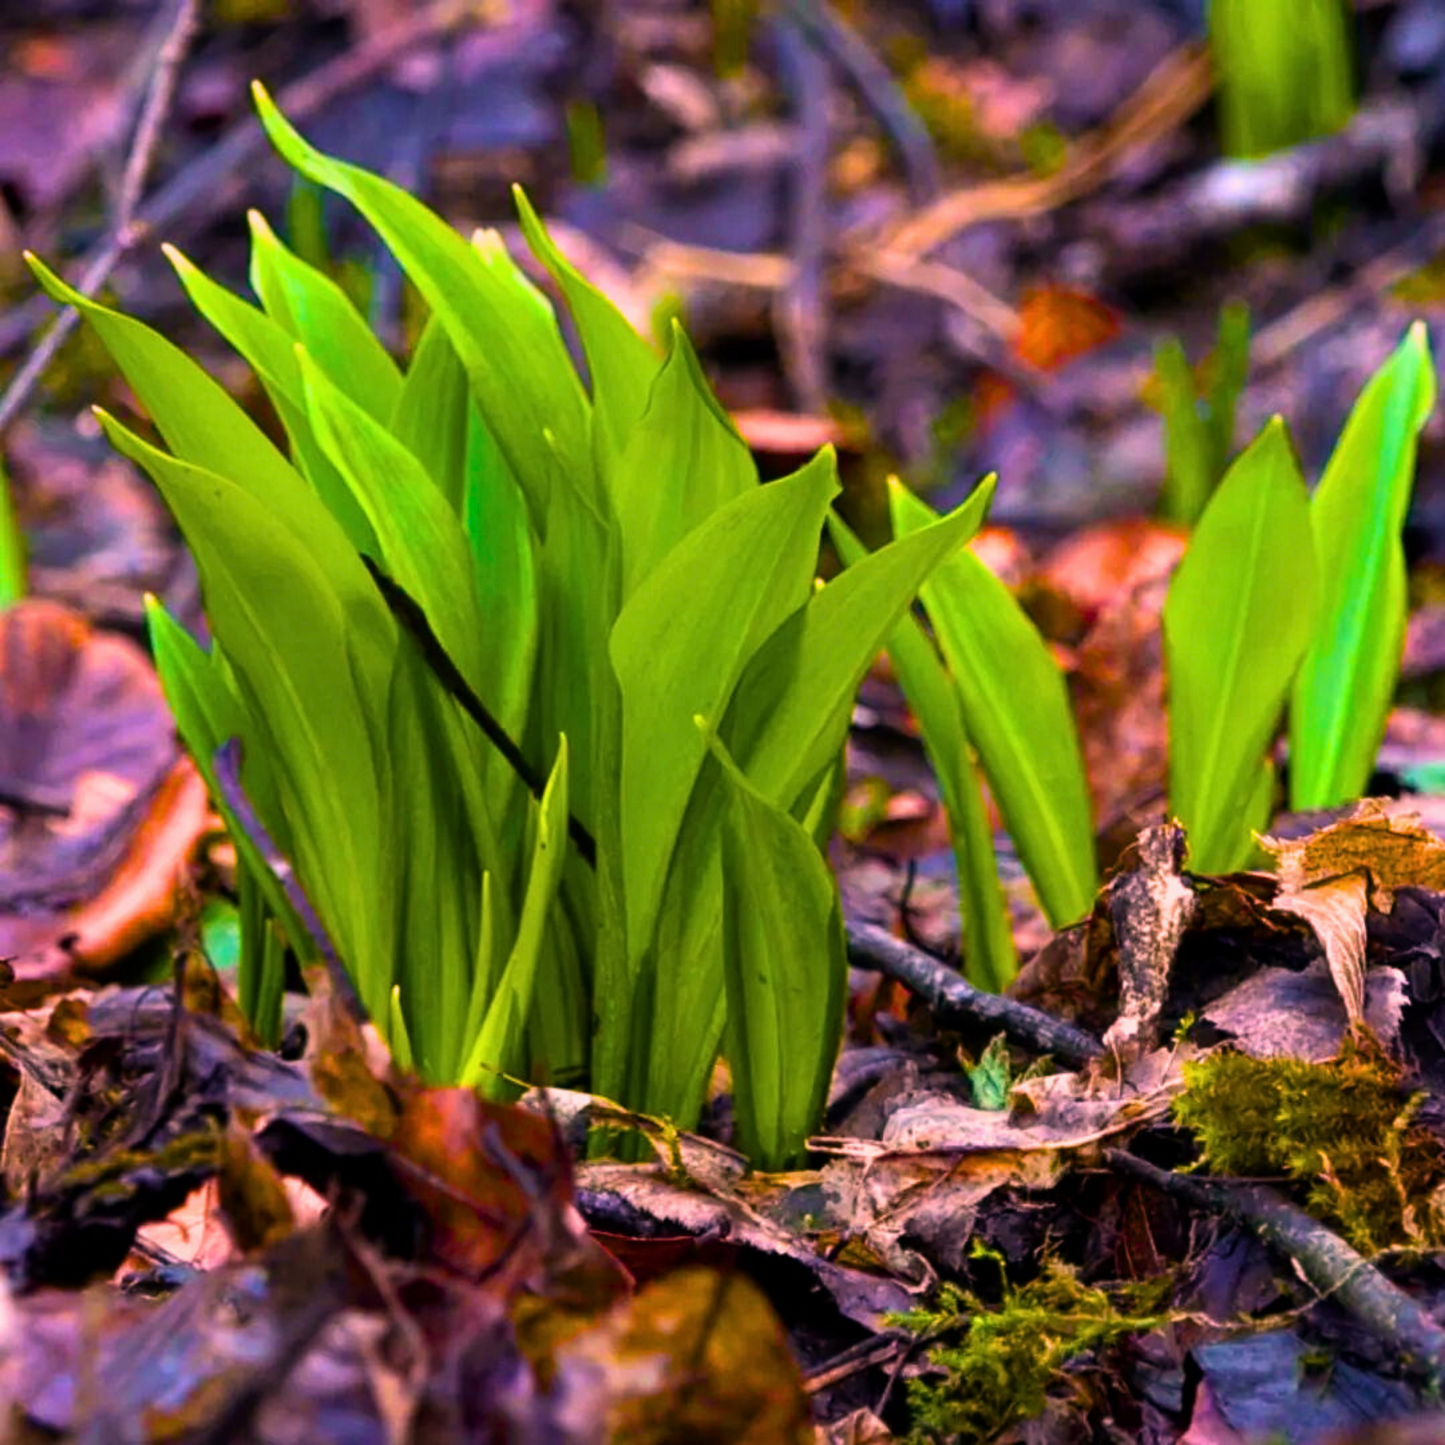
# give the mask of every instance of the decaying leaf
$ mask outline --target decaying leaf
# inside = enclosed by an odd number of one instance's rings
[[[1392,906],[1394,888],[1412,886],[1445,892],[1445,843],[1408,814],[1396,811],[1378,799],[1362,799],[1351,815],[1297,840],[1268,838],[1261,840],[1275,858],[1283,892],[1296,893],[1321,881],[1360,870],[1369,881],[1369,907],[1388,914]]]
[[[1202,1010],[1204,1020],[1227,1033],[1237,1048],[1256,1057],[1290,1056],[1322,1063],[1337,1054],[1351,1024],[1325,960],[1316,959],[1302,971],[1276,967],[1263,968]],[[1394,967],[1375,967],[1365,977],[1364,1022],[1387,1049],[1395,1046],[1408,996],[1404,974]]]
[[[807,1398],[776,1317],[762,1292],[744,1274],[692,1268],[679,1270],[644,1287],[556,1351],[553,1377],[564,1421],[603,1422],[599,1439],[656,1445],[681,1439],[736,1442],[740,1445],[808,1445],[814,1438]]]
[[[210,818],[204,786],[189,763],[178,760],[172,721],[153,670],[140,649],[126,639],[92,631],[83,618],[56,603],[25,601],[0,614],[0,956],[13,955],[19,979],[57,975],[78,961],[95,967],[115,960],[174,917],[177,877]]]
[[[825,1169],[824,1183],[835,1222],[864,1240],[876,1256],[903,1278],[927,1278],[929,1269],[917,1251],[904,1246],[904,1237],[929,1244],[928,1257],[949,1268],[962,1268],[979,1206],[995,1191],[1007,1187],[1044,1190],[1056,1184],[1073,1161],[1090,1156],[1101,1142],[1165,1116],[1182,1085],[1181,1062],[1193,1053],[1187,1046],[1144,1054],[1127,1067],[1122,1079],[1091,1071],[1053,1075],[1022,1081],[1011,1090],[1011,1113],[967,1107],[952,1095],[934,1090],[900,1098],[877,1140],[827,1138],[810,1141],[818,1151],[840,1156]]]
[[[1364,873],[1356,872],[1326,880],[1296,892],[1284,892],[1276,899],[1275,908],[1304,917],[1324,948],[1330,973],[1352,1024],[1363,1022],[1365,988],[1366,910],[1367,888]]]
[[[1197,907],[1195,894],[1182,872],[1186,846],[1183,830],[1174,822],[1146,829],[1122,859],[1120,869],[1108,883],[1106,893],[1117,946],[1120,995],[1119,1014],[1103,1041],[1122,1056],[1133,1057],[1157,1044],[1158,1025],[1165,1005],[1175,955]]]
[[[1394,889],[1405,886],[1445,889],[1445,844],[1408,816],[1392,816],[1375,800],[1364,800],[1351,816],[1297,840],[1266,838],[1261,841],[1275,859],[1280,882],[1273,908],[1304,918],[1318,938],[1352,1024],[1364,1019],[1366,916],[1369,908],[1387,914],[1393,907]]]

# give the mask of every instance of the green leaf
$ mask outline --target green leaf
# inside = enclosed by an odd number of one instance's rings
[[[1170,732],[1169,807],[1189,831],[1191,867],[1205,873],[1230,871],[1249,854],[1251,808],[1259,806],[1261,762],[1278,726],[1288,689],[1316,622],[1318,584],[1305,486],[1283,422],[1275,417],[1231,467],[1210,502],[1172,582],[1163,613]]]
[[[1209,429],[1200,411],[1194,375],[1181,342],[1173,336],[1155,345],[1154,368],[1165,429],[1166,478],[1159,509],[1165,520],[1191,525],[1203,511],[1216,480]]]
[[[591,377],[599,466],[604,476],[627,477],[626,470],[617,468],[616,461],[647,406],[649,393],[660,368],[659,357],[615,305],[564,257],[551,238],[521,186],[512,187],[524,237],[536,257],[545,265],[563,294],[581,337]]]
[[[847,968],[840,906],[834,877],[804,827],[754,789],[714,736],[708,736],[728,793],[723,834],[723,861],[727,1018],[725,1051],[733,1068],[734,1100],[739,1136],[744,1151],[763,1169],[782,1169],[798,1163],[808,1135],[820,1119],[842,1033]]]
[[[289,826],[279,800],[278,781],[267,760],[267,751],[253,744],[264,733],[251,722],[229,680],[218,643],[208,654],[153,596],[145,599],[148,632],[159,679],[182,739],[206,784],[237,850],[245,926],[239,983],[241,1005],[263,1039],[278,1040],[284,959],[268,942],[267,917],[280,919],[297,953],[305,960],[314,953],[310,937],[260,847],[235,814],[219,784],[213,761],[219,747],[233,736],[242,739],[241,782],[253,807],[279,848],[289,851]]]
[[[952,679],[965,723],[1008,830],[1051,924],[1060,928],[1086,915],[1092,908],[1097,886],[1091,803],[1067,689],[1058,665],[1035,627],[1006,586],[970,551],[957,550],[919,590]],[[905,536],[934,517],[933,509],[894,482],[889,494],[895,534]]]
[[[394,411],[402,390],[402,376],[397,366],[339,286],[332,279],[285,248],[258,210],[247,213],[252,236],[251,283],[267,312],[294,340],[301,343],[335,385],[379,422],[385,422]]]
[[[252,367],[265,388],[284,425],[297,466],[344,529],[354,549],[374,555],[377,543],[371,526],[349,488],[321,449],[306,411],[306,398],[293,340],[288,332],[263,312],[209,278],[174,247],[166,246],[164,250],[193,305]]]
[[[1017,974],[1018,963],[1007,900],[999,878],[993,837],[958,695],[934,646],[915,617],[905,616],[888,636],[887,647],[894,671],[919,727],[926,752],[939,783],[957,863],[965,972],[977,986],[1001,992]],[[830,529],[843,560],[849,567],[866,555],[861,543],[835,513],[830,519]]]
[[[350,596],[343,590],[345,570],[326,565],[315,539],[299,537],[261,501],[232,481],[160,452],[101,412],[100,422],[113,446],[149,472],[175,515],[197,561],[213,629],[223,641],[246,712],[264,732],[254,740],[274,766],[294,848],[296,870],[355,978],[372,1017],[384,1017],[392,965],[389,921],[376,916],[382,837],[379,782],[386,774],[384,717],[377,715],[387,692],[397,641],[395,624],[363,571],[368,591]],[[361,571],[354,555],[344,548],[340,555]]]
[[[1155,348],[1155,374],[1165,423],[1167,474],[1159,510],[1165,519],[1191,526],[1198,519],[1227,464],[1232,450],[1237,401],[1248,371],[1250,322],[1248,306],[1231,302],[1220,309],[1217,343],[1208,364],[1213,372],[1206,399],[1199,396],[1195,375],[1178,340],[1171,338]]]
[[[419,459],[453,510],[461,513],[466,482],[468,438],[473,412],[467,375],[441,321],[434,315],[429,317],[413,354],[387,429]]]
[[[716,402],[685,333],[674,322],[671,350],[651,389],[644,414],[634,424],[619,455],[612,483],[612,499],[623,546],[623,596],[625,600],[687,534],[731,501],[758,490],[758,471],[745,442]]]
[[[26,554],[23,536],[20,531],[14,508],[10,480],[0,460],[0,610],[21,598],[26,592]]]
[[[1355,109],[1350,9],[1339,0],[1211,0],[1208,10],[1210,44],[1219,91],[1217,106],[1224,149],[1230,157],[1251,159],[1336,131],[1347,123]]]
[[[491,1097],[504,1096],[510,1088],[496,1071],[524,1074],[527,1061],[520,1055],[551,912],[561,881],[568,845],[568,747],[564,736],[537,812],[537,827],[530,873],[514,944],[481,1028],[458,1079],[463,1086],[477,1087]]]
[[[942,520],[865,557],[822,588],[778,628],[759,651],[738,686],[723,735],[730,752],[760,793],[791,811],[843,745],[857,687],[898,620],[903,616],[924,579],[977,531],[992,494],[993,479],[986,479],[965,502]]]
[[[609,651],[622,699],[620,822],[624,848],[624,885],[630,946],[635,951],[650,936],[670,857],[707,747],[692,718],[721,715],[759,644],[807,598],[823,521],[837,485],[831,453],[824,453],[791,477],[741,494],[692,530],[634,592],[612,628]]]
[[[1295,810],[1331,807],[1360,796],[1369,781],[1393,696],[1403,648],[1407,608],[1405,564],[1401,536],[1414,479],[1418,435],[1434,406],[1435,380],[1424,323],[1415,323],[1392,356],[1368,382],[1352,410],[1313,498],[1311,520],[1320,579],[1320,609],[1314,635],[1295,681],[1290,714],[1290,799]]]
[[[306,490],[295,470],[228,394],[187,355],[144,324],[83,297],[48,270],[35,256],[26,254],[27,264],[44,290],[58,302],[75,307],[96,332],[151,417],[168,446],[180,459],[218,474],[244,476],[255,495],[281,502],[290,492]]]
[[[976,1065],[966,1070],[974,1108],[999,1112],[1007,1108],[1012,1080],[1012,1070],[1006,1035],[1000,1034],[991,1039]]]
[[[252,89],[261,121],[277,150],[297,171],[349,200],[374,226],[444,326],[470,377],[473,393],[519,484],[526,490],[539,531],[544,527],[547,500],[556,474],[579,486],[590,473],[588,405],[548,303],[510,260],[497,237],[482,235],[471,246],[428,208],[400,188],[360,168],[330,158],[309,145],[285,120],[259,82]]]
[[[475,597],[473,559],[462,524],[413,454],[331,381],[304,349],[297,349],[309,413],[319,441],[334,466],[346,480],[378,541],[378,559],[389,574],[420,604],[439,640],[482,700],[490,705],[494,694],[483,620]]]

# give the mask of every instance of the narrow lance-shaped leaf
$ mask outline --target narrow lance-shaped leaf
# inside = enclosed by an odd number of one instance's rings
[[[467,375],[439,318],[430,316],[413,353],[387,429],[417,457],[454,511],[461,513],[465,483],[471,399]]]
[[[213,627],[223,640],[247,711],[267,732],[258,742],[268,748],[288,814],[298,875],[356,978],[358,989],[373,1017],[383,1017],[391,964],[390,921],[377,915],[378,870],[383,846],[378,779],[386,760],[375,751],[385,720],[367,715],[385,701],[396,639],[395,626],[375,590],[363,605],[349,609],[321,555],[236,483],[160,452],[101,412],[100,421],[112,445],[150,472],[175,515],[196,558]]]
[[[737,1123],[744,1150],[764,1169],[782,1169],[796,1162],[821,1115],[842,1032],[847,969],[839,898],[831,872],[805,829],[786,812],[759,795],[708,729],[727,795],[723,832],[723,861],[727,1019],[725,1051],[732,1065]]]
[[[53,274],[34,255],[25,256],[40,286],[59,303],[73,306],[94,329],[173,452],[184,460],[222,475],[244,476],[250,489],[279,505],[290,491],[306,491],[298,476],[274,445],[219,384],[182,351],[143,323],[85,298]]]
[[[613,476],[617,457],[647,405],[648,395],[661,363],[656,353],[612,302],[562,255],[520,186],[513,189],[522,232],[536,257],[545,265],[562,292],[578,328],[588,361],[596,420],[596,439],[599,467],[605,477]]]
[[[615,472],[611,479],[612,501],[622,543],[624,601],[691,530],[731,501],[758,488],[758,471],[746,444],[714,398],[684,331],[674,324],[670,354],[652,384],[645,411],[635,420],[617,457]]]
[[[348,199],[374,226],[442,322],[466,369],[486,423],[493,429],[519,483],[527,491],[540,529],[554,474],[582,479],[590,470],[588,405],[547,302],[525,278],[495,239],[471,246],[429,208],[395,185],[360,168],[328,157],[307,143],[282,116],[259,83],[252,88],[261,121],[276,148],[300,173]]]
[[[1245,862],[1251,848],[1250,829],[1264,826],[1268,818],[1250,814],[1261,801],[1260,767],[1280,720],[1290,683],[1314,626],[1319,590],[1304,483],[1283,421],[1275,417],[1230,468],[1206,510],[1172,582],[1162,615],[1169,705],[1169,804],[1189,833],[1191,865],[1198,872],[1225,872]]]
[[[474,688],[490,704],[494,695],[487,669],[484,625],[475,596],[471,553],[459,518],[427,476],[421,462],[328,377],[300,345],[297,350],[309,413],[318,439],[337,471],[345,478],[379,543],[379,562],[422,607],[444,647]]]
[[[568,845],[568,749],[564,737],[537,813],[537,831],[529,878],[513,947],[479,1033],[460,1072],[459,1082],[497,1098],[511,1089],[496,1071],[520,1072],[526,1063],[519,1055],[553,905],[562,876]]]
[[[740,682],[721,733],[734,758],[761,793],[791,811],[842,748],[856,692],[864,674],[927,577],[977,531],[992,494],[992,479],[986,479],[965,502],[944,518],[865,557],[815,593],[805,606],[788,618],[761,647]]]
[[[176,248],[167,245],[163,249],[194,306],[251,366],[277,410],[289,439],[293,461],[346,533],[352,547],[373,554],[377,545],[371,526],[347,484],[321,449],[307,412],[305,392],[292,336],[268,315],[207,276]]]
[[[823,521],[838,484],[830,453],[824,453],[793,476],[741,495],[691,532],[636,590],[612,629],[609,650],[622,698],[621,820],[628,933],[636,949],[650,934],[673,846],[705,753],[705,742],[691,721],[698,714],[719,716],[761,641],[807,598]]]
[[[980,780],[956,691],[933,644],[916,618],[909,614],[898,623],[886,639],[890,661],[919,728],[927,755],[938,779],[957,864],[963,944],[963,963],[969,978],[978,986],[1001,992],[1014,978],[1018,965],[1007,901],[1000,881],[992,834],[982,796]],[[845,564],[852,565],[866,553],[861,543],[836,513],[830,517],[830,529]]]
[[[919,590],[952,679],[965,722],[1006,825],[1050,923],[1059,928],[1085,916],[1093,906],[1097,883],[1091,804],[1074,721],[1062,673],[1035,626],[1005,585],[969,550],[957,551]],[[896,481],[889,485],[895,533],[906,536],[935,517],[933,510]]]
[[[288,250],[257,210],[247,214],[252,236],[251,283],[269,315],[312,355],[333,382],[378,422],[385,422],[397,404],[403,383],[399,368],[335,281]]]
[[[1359,797],[1368,783],[1391,703],[1403,648],[1407,609],[1405,564],[1401,536],[1414,478],[1418,434],[1434,405],[1435,379],[1424,323],[1417,323],[1358,396],[1311,503],[1311,523],[1320,576],[1320,612],[1314,635],[1295,681],[1290,711],[1290,796],[1293,809],[1325,808]]]

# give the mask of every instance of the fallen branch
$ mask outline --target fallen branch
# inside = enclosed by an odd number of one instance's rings
[[[1103,1045],[1089,1034],[1040,1010],[1011,998],[977,989],[945,963],[897,938],[878,925],[858,922],[848,924],[848,956],[852,966],[879,972],[904,984],[927,1004],[941,1024],[973,1023],[1000,1029],[1014,1041],[1078,1068],[1104,1055]]]
[[[1207,1179],[1163,1170],[1124,1150],[1108,1149],[1103,1152],[1107,1164],[1196,1207],[1227,1215],[1249,1226],[1263,1241],[1294,1261],[1306,1281],[1324,1297],[1334,1297],[1380,1340],[1399,1354],[1401,1364],[1439,1389],[1445,1382],[1445,1330],[1427,1311],[1335,1233],[1267,1186]]]
[[[135,129],[118,195],[110,235],[98,253],[86,265],[78,286],[82,296],[93,297],[145,230],[136,220],[142,192],[175,96],[181,66],[199,28],[199,0],[178,0],[173,19],[158,53],[154,70]],[[7,430],[66,339],[78,324],[79,314],[71,307],[64,310],[13,377],[0,400],[0,436]]]

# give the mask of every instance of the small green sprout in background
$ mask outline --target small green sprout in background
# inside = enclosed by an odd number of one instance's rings
[[[1242,310],[1223,316],[1209,416],[1193,431],[1193,500],[1206,499],[1191,544],[1173,579],[1163,615],[1169,718],[1169,809],[1189,830],[1191,868],[1203,873],[1224,873],[1247,863],[1274,807],[1277,779],[1270,752],[1288,705],[1291,807],[1327,807],[1362,794],[1370,775],[1398,675],[1407,605],[1401,534],[1414,476],[1418,434],[1433,406],[1435,382],[1425,327],[1418,322],[1361,391],[1311,500],[1284,423],[1276,417],[1214,485],[1213,468],[1226,453],[1247,342],[1247,318]],[[1089,793],[1064,677],[1047,644],[1006,586],[966,549],[942,564],[919,590],[932,634],[914,617],[903,618],[888,639],[889,654],[939,781],[958,865],[965,968],[975,984],[1002,990],[1018,969],[981,786],[986,779],[1049,922],[1057,928],[1086,916],[1093,904],[1098,877]],[[932,518],[930,509],[895,480],[889,492],[895,537]],[[830,522],[841,558],[851,566],[867,553],[836,517]],[[1194,382],[1184,365],[1178,394],[1192,397]]]
[[[1233,449],[1236,407],[1248,375],[1250,323],[1249,308],[1242,303],[1230,303],[1221,308],[1215,349],[1202,365],[1203,385],[1188,361],[1181,341],[1172,337],[1160,342],[1155,351],[1154,379],[1165,430],[1166,476],[1158,510],[1163,520],[1189,526],[1197,521],[1225,470]]]
[[[7,471],[0,459],[0,609],[24,598],[26,591],[26,551],[24,538],[20,529],[14,503],[13,491]]]
[[[1355,108],[1350,8],[1344,0],[1209,0],[1209,38],[1219,86],[1219,122],[1225,153],[1239,159],[1256,158],[1335,131],[1347,124]]]

